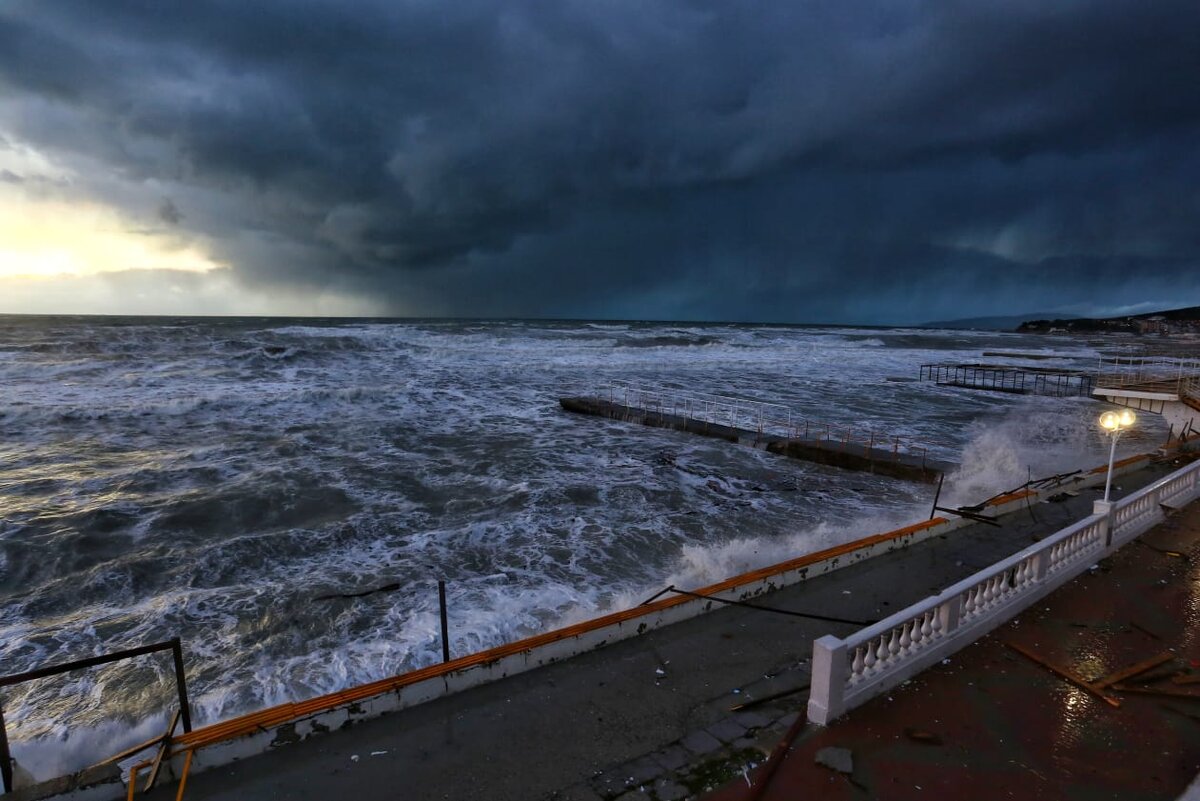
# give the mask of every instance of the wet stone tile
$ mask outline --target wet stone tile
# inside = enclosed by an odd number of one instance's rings
[[[734,713],[733,719],[746,729],[755,729],[767,727],[774,721],[770,718],[760,712],[749,710]]]
[[[628,787],[644,784],[663,773],[665,768],[650,756],[643,756],[612,769],[613,774],[623,780],[624,784]]]
[[[689,751],[695,754],[709,754],[722,748],[722,743],[717,738],[707,731],[699,730],[690,733],[680,740],[681,745]]]
[[[727,743],[731,742],[744,735],[746,731],[745,727],[732,718],[726,718],[708,727],[706,731],[721,741]]]
[[[693,754],[681,745],[675,744],[650,755],[666,770],[671,771],[678,770],[690,762]]]
[[[678,801],[687,797],[688,793],[687,788],[669,779],[660,779],[654,783],[654,794],[659,801]]]

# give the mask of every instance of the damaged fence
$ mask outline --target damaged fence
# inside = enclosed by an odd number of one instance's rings
[[[1096,502],[1094,514],[938,593],[844,639],[826,635],[814,643],[808,719],[824,725],[869,699],[891,689],[1000,625],[1164,519],[1164,508],[1180,508],[1200,495],[1200,460],[1115,503]]]
[[[616,408],[722,427],[730,431],[752,432],[765,440],[772,438],[803,443],[816,443],[827,449],[879,457],[918,459],[923,463],[930,461],[931,445],[867,426],[821,421],[796,413],[788,406],[749,399],[718,395],[677,388],[613,380],[602,385],[589,396]]]

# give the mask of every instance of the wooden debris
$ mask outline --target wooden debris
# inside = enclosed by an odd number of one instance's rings
[[[181,717],[181,712],[177,709],[173,715],[168,728],[161,738],[161,743],[152,764],[150,772],[143,790],[143,794],[148,793],[153,787],[157,780],[164,757],[168,756],[172,737]],[[133,783],[131,778],[131,788]]]
[[[1131,627],[1139,631],[1156,640],[1162,640],[1162,637],[1154,632],[1142,626],[1135,622],[1130,622]]]
[[[1029,659],[1099,698],[1114,708],[1119,708],[1121,704],[1119,700],[1108,694],[1101,688],[1090,682],[1068,669],[1052,664],[1033,652],[1015,643],[1005,641],[1006,645]]]
[[[395,591],[400,589],[401,585],[398,583],[392,583],[377,588],[355,593],[338,593],[316,596],[313,600],[350,599],[363,597],[378,593]]]
[[[1113,685],[1111,689],[1122,692],[1164,696],[1188,699],[1200,701],[1200,694],[1183,690],[1178,690],[1169,688],[1149,687],[1139,687],[1121,684]]]
[[[1175,714],[1195,721],[1200,722],[1200,715],[1195,714],[1178,709],[1168,704],[1160,704],[1159,706],[1164,710],[1171,712]]]
[[[1157,655],[1120,670],[1114,672],[1093,682],[1095,686],[1102,689],[1138,675],[1173,659],[1175,655],[1169,651],[1165,651]]]
[[[908,738],[917,742],[933,745],[942,745],[943,741],[940,736],[931,732],[921,730],[913,728],[905,728],[904,733]]]
[[[1177,685],[1200,684],[1200,675],[1178,675],[1172,678],[1172,683]]]
[[[751,699],[739,704],[730,707],[728,711],[735,712],[740,711],[803,691],[810,688],[810,683],[806,682],[796,687],[767,695],[759,698]]]

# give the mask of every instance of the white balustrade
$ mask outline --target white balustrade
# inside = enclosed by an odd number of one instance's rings
[[[815,641],[808,718],[823,725],[874,696],[892,688],[995,628],[1163,519],[1162,502],[1169,499],[1174,507],[1197,496],[1200,462],[1195,462],[1113,504],[1096,503],[1098,512],[1062,530],[931,597],[841,640],[829,635]]]

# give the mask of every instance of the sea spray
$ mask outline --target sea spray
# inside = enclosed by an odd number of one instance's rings
[[[784,404],[799,418],[929,445],[932,457],[963,464],[947,485],[949,502],[971,503],[1044,473],[1102,463],[1108,449],[1091,424],[1099,406],[1085,399],[1026,398],[888,379],[916,376],[922,362],[979,360],[983,351],[1042,349],[1043,340],[1012,334],[761,326],[446,321],[178,320],[0,317],[0,663],[13,672],[180,635],[198,724],[404,672],[439,661],[436,580],[449,583],[452,653],[465,654],[639,602],[670,583],[692,587],[927,517],[934,488],[797,461],[679,432],[569,416],[557,408],[559,395],[598,390],[617,379]],[[60,757],[52,770],[83,766],[161,726],[172,695],[168,666],[150,661],[19,687],[5,696],[16,756],[45,750]],[[1094,362],[1096,342],[1056,337],[1048,366],[1087,368]],[[1121,441],[1123,451],[1144,450],[1163,434],[1147,414],[1144,425]],[[330,602],[316,597],[387,585],[396,591]]]

